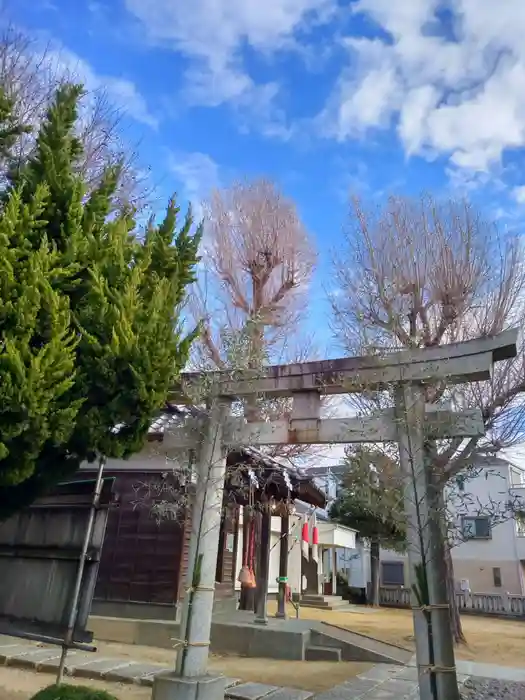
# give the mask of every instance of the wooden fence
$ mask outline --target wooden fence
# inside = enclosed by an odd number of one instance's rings
[[[18,636],[32,636],[41,639],[63,639],[67,628],[81,554],[94,495],[95,480],[86,480],[60,484],[47,495],[39,499],[28,508],[17,513],[0,525],[0,633]],[[113,479],[104,479],[84,568],[80,597],[78,601],[78,615],[74,635],[74,642],[90,643],[93,635],[86,628],[92,601],[109,508],[113,500]]]
[[[470,614],[505,616],[525,619],[525,596],[515,595],[504,593],[474,593],[456,592],[456,598],[460,612]],[[380,604],[386,607],[410,608],[410,589],[405,587],[385,587],[380,587]]]

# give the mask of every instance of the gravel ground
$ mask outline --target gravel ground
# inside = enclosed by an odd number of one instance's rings
[[[488,679],[477,678],[467,680],[462,689],[462,700],[525,700],[525,683]]]

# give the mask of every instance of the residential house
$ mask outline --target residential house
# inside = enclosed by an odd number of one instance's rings
[[[525,465],[514,459],[499,456],[480,458],[474,470],[475,476],[465,480],[463,491],[455,489],[449,500],[449,508],[456,543],[452,550],[456,587],[482,593],[503,592],[514,594],[525,594],[525,518],[511,512],[522,501],[525,509]],[[358,540],[357,549],[338,552],[339,570],[345,572],[352,587],[365,589],[370,580],[370,556],[367,544]],[[380,581],[382,586],[407,586],[409,581],[407,555],[381,549]],[[318,483],[323,483],[329,502],[337,495],[344,466],[332,468],[321,473],[322,469],[314,470]],[[507,507],[510,501],[512,508]]]
[[[478,593],[496,593],[525,594],[525,521],[512,512],[519,502],[525,502],[525,468],[518,463],[500,456],[479,459],[474,470],[475,476],[466,479],[462,490],[455,487],[447,502],[452,524],[452,536],[455,542],[452,551],[456,588]],[[409,577],[407,557],[398,553],[381,550],[381,586],[408,586]]]

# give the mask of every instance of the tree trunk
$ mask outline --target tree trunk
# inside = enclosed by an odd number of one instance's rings
[[[368,602],[375,607],[379,606],[380,598],[379,600],[380,577],[380,541],[378,537],[372,537],[370,544],[370,564],[371,580],[369,600]]]
[[[445,698],[449,700],[460,700],[460,696],[456,672],[452,670],[455,666],[454,638],[451,607],[455,596],[450,597],[446,553],[448,547],[446,511],[443,490],[432,462],[428,443],[425,443],[425,468],[427,484],[428,516],[428,554],[426,564],[426,572],[428,595],[427,601],[430,606],[429,618],[433,660],[436,668],[449,668],[450,672],[433,673],[432,681],[436,690],[436,697]]]
[[[466,643],[466,639],[462,629],[462,624],[455,592],[454,574],[452,557],[450,547],[446,545],[445,550],[445,560],[447,572],[447,582],[448,596],[450,607],[450,617],[452,630],[455,644]]]
[[[429,474],[434,487],[431,491],[432,496],[435,500],[434,506],[441,515],[441,520],[443,529],[442,536],[442,550],[444,561],[444,565],[443,570],[445,574],[447,593],[447,599],[450,610],[450,623],[455,645],[467,642],[463,632],[461,619],[455,591],[455,585],[453,564],[450,546],[448,541],[447,524],[447,513],[443,483],[439,485],[439,475],[437,471],[430,470]],[[431,454],[436,454],[435,443],[431,450]],[[427,443],[427,450],[429,447],[429,443]]]

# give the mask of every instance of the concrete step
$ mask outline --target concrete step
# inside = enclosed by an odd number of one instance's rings
[[[305,650],[305,661],[328,661],[339,662],[342,660],[341,649],[333,647],[321,646],[308,646]]]
[[[277,624],[260,625],[254,624],[254,612],[235,611],[234,613],[215,614],[212,621],[210,650],[214,653],[291,660],[304,660],[304,650],[310,640],[310,627],[308,621],[289,620],[285,625]],[[103,618],[89,617],[89,628],[93,631],[95,639],[102,641],[109,641],[173,649],[173,640],[181,638],[180,625],[173,622]]]
[[[316,603],[301,603],[301,608],[312,608],[316,610],[341,610],[341,608],[345,608],[349,607],[346,601],[342,603],[338,603],[334,605],[329,605],[327,602],[323,605]]]
[[[339,608],[349,607],[349,602],[338,596],[319,596],[317,597],[303,596],[300,603],[302,607],[330,610],[341,609]]]
[[[407,664],[413,655],[412,651],[396,645],[390,644],[380,640],[323,622],[318,622],[311,630],[311,644],[317,646],[331,646],[341,650],[342,659],[346,661],[356,661],[402,665]]]
[[[314,594],[304,593],[302,596],[302,600],[317,601],[324,601],[329,602],[338,601],[342,600],[342,596],[332,595],[328,595]]]

